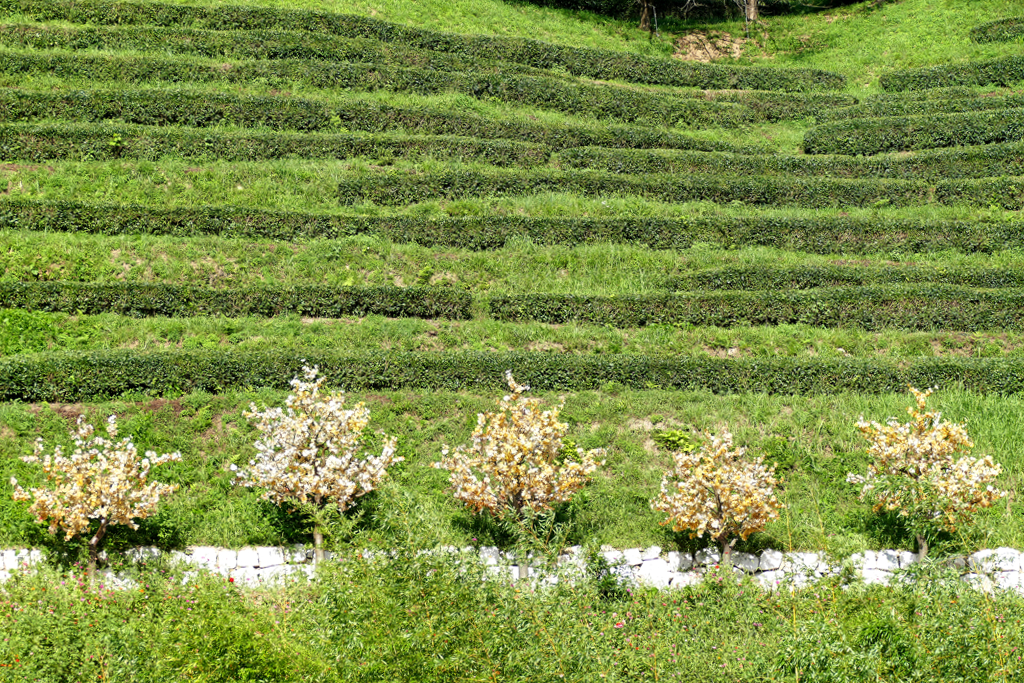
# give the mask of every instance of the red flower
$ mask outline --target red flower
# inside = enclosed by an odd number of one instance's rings
[[[234,583],[234,579],[235,578],[231,577],[227,579],[229,583]]]
[[[621,620],[614,625],[615,628],[623,628],[625,624]]]

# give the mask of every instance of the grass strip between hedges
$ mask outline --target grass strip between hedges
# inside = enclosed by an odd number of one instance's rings
[[[329,287],[310,285],[287,287],[250,287],[242,289],[217,289],[199,286],[126,282],[117,283],[39,282],[0,282],[0,307],[82,314],[113,313],[134,317],[155,316],[177,317],[222,315],[231,317],[248,316],[271,317],[287,313],[326,318],[373,315],[404,317],[466,319],[471,316],[472,297],[467,293],[450,288],[432,287]]]
[[[702,357],[650,357],[635,355],[567,356],[540,352],[494,353],[436,353],[380,352],[347,355],[312,349],[306,351],[252,352],[209,350],[139,353],[122,351],[20,355],[0,358],[0,401],[69,402],[118,396],[130,391],[156,395],[175,395],[192,391],[220,393],[230,388],[259,387],[285,388],[303,365],[317,365],[335,384],[347,390],[414,388],[457,391],[503,390],[505,370],[513,370],[517,380],[539,390],[594,390],[611,381],[629,388],[705,389],[717,393],[757,392],[772,394],[808,394],[850,391],[864,393],[905,392],[907,386],[958,386],[976,393],[1016,394],[1024,390],[1024,360],[1012,360],[931,358],[894,364],[876,360],[837,359],[833,360],[775,358],[738,360]]]
[[[481,140],[467,137],[445,136],[413,136],[397,134],[327,134],[231,132],[118,124],[43,123],[39,124],[0,124],[0,157],[10,160],[103,160],[125,158],[157,160],[167,155],[185,158],[211,158],[223,161],[258,161],[286,158],[319,159],[347,159],[352,157],[389,158],[398,157],[414,159],[424,157],[475,160],[498,166],[529,167],[546,164],[551,151],[543,145],[505,140]]]
[[[645,217],[615,219],[585,218],[536,218],[506,215],[494,215],[460,218],[430,218],[411,216],[348,216],[264,211],[228,206],[165,208],[127,204],[90,204],[68,201],[43,201],[0,197],[0,229],[124,235],[210,236],[283,240],[340,238],[361,234],[378,236],[399,243],[416,243],[429,247],[455,248],[480,251],[501,248],[521,238],[538,244],[572,246],[604,242],[634,244],[654,249],[686,249],[699,242],[723,247],[764,246],[815,253],[870,253],[894,249],[916,253],[952,250],[969,253],[985,253],[1024,246],[1024,230],[1015,222],[945,221],[919,221],[880,216],[869,219],[834,217],[811,218],[780,216],[659,218]]]
[[[766,67],[735,67],[661,59],[607,50],[562,46],[529,39],[441,33],[364,17],[311,11],[229,5],[212,8],[159,3],[146,3],[44,0],[2,0],[0,11],[27,15],[37,20],[58,20],[94,24],[149,24],[161,26],[188,26],[217,30],[285,29],[398,43],[408,47],[462,54],[470,57],[524,64],[544,69],[563,68],[575,76],[707,89],[799,90],[838,89],[845,85],[845,78],[839,74],[815,69],[781,69]]]
[[[502,295],[490,298],[489,312],[494,319],[510,322],[531,320],[555,324],[574,322],[611,325],[622,328],[659,324],[729,327],[733,326],[803,324],[819,327],[853,327],[872,331],[891,328],[919,331],[937,331],[1024,330],[1024,290],[983,290],[928,284],[884,287],[856,287],[798,290],[790,292],[768,291],[738,291],[614,297],[561,294]]]

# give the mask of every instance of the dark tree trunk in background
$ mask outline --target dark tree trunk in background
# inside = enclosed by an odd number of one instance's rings
[[[641,6],[640,29],[650,31],[652,30],[651,26],[652,4],[647,0],[638,0]]]

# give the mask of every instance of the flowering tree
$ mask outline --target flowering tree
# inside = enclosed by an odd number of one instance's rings
[[[694,450],[673,453],[674,468],[663,476],[660,495],[650,502],[653,510],[666,513],[668,517],[662,524],[671,524],[674,531],[689,531],[692,539],[705,533],[720,544],[723,564],[730,565],[732,550],[738,537],[745,540],[753,533],[762,531],[768,522],[778,518],[778,510],[783,506],[774,496],[774,488],[779,484],[774,475],[775,466],[765,467],[762,457],[752,461],[744,460],[745,448],[733,449],[732,436],[728,431],[719,436],[708,435],[711,441]]]
[[[315,560],[323,560],[323,514],[330,505],[340,512],[347,510],[356,498],[375,489],[386,475],[389,466],[404,459],[395,455],[397,444],[395,439],[386,437],[381,455],[357,456],[363,432],[369,421],[369,409],[361,402],[351,409],[344,409],[344,392],[320,394],[325,377],[317,377],[319,368],[303,366],[303,378],[293,378],[290,383],[294,391],[285,399],[285,408],[269,408],[259,413],[254,403],[245,416],[256,421],[255,426],[264,435],[254,443],[258,456],[249,462],[251,468],[237,472],[237,482],[245,486],[263,488],[265,498],[278,504],[290,502],[310,513],[314,522]]]
[[[115,415],[108,418],[106,429],[109,439],[94,435],[94,427],[79,416],[76,432],[71,432],[76,447],[70,457],[65,457],[60,446],[56,446],[52,455],[42,455],[44,448],[42,439],[36,440],[35,455],[22,458],[25,462],[41,464],[51,487],[25,490],[12,477],[13,499],[20,501],[33,501],[28,511],[40,522],[48,522],[51,535],[64,529],[66,541],[90,529],[88,574],[90,582],[94,580],[99,548],[110,525],[122,524],[134,529],[139,528],[134,520],[145,518],[153,514],[161,497],[177,490],[177,485],[147,482],[150,468],[171,461],[178,461],[182,458],[178,452],[160,455],[148,450],[141,460],[130,436],[115,442],[118,430]]]
[[[893,417],[885,425],[865,421],[862,416],[856,425],[870,443],[868,454],[873,458],[866,475],[850,473],[846,481],[861,486],[860,500],[872,499],[874,511],[894,511],[908,520],[917,538],[919,557],[924,558],[928,552],[927,531],[936,529],[954,532],[960,525],[968,523],[978,509],[989,506],[1006,494],[990,485],[1002,470],[989,456],[979,459],[967,456],[955,458],[958,452],[968,452],[973,446],[964,425],[943,420],[941,413],[926,411],[926,400],[933,390],[919,391],[911,386],[917,405],[907,408],[912,420],[900,424]]]
[[[557,421],[563,404],[549,410],[541,410],[539,399],[526,398],[521,395],[530,388],[514,381],[511,371],[506,371],[506,379],[512,393],[498,402],[500,411],[492,413],[479,413],[470,448],[460,446],[452,450],[445,444],[442,451],[442,460],[432,466],[450,471],[450,483],[455,497],[477,513],[484,511],[499,517],[521,522],[527,513],[552,510],[553,505],[567,501],[588,482],[589,476],[603,461],[597,462],[606,452],[602,448],[586,452],[576,447],[578,461],[566,459],[563,437],[567,424]],[[520,561],[520,577],[526,577],[527,563]]]

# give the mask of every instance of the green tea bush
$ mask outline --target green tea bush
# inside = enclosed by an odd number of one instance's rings
[[[494,353],[369,352],[361,355],[317,350],[246,351],[206,349],[163,352],[112,351],[81,353],[24,354],[0,358],[0,401],[67,402],[120,396],[128,392],[157,396],[195,391],[222,392],[228,388],[253,387],[284,388],[304,364],[314,364],[348,390],[419,388],[450,391],[500,389],[505,370],[512,368],[535,389],[575,391],[598,388],[611,381],[630,388],[662,387],[683,390],[705,389],[717,393],[748,392],[810,394],[850,391],[869,393],[904,391],[906,386],[957,386],[980,393],[1013,394],[1024,391],[1024,359],[925,358],[897,363],[878,360],[765,358],[733,360],[707,357],[618,355],[572,356],[540,352]]]
[[[1007,143],[1000,145],[992,145],[920,152],[911,156],[903,155],[878,156],[855,158],[846,156],[768,155],[747,155],[667,150],[625,150],[590,147],[563,150],[557,158],[560,168],[588,168],[627,174],[739,175],[860,178],[931,179],[980,178],[1004,175],[1021,175],[1024,171],[1024,143]]]
[[[849,327],[873,330],[887,329],[967,331],[1024,329],[1019,312],[1024,303],[1024,290],[979,290],[939,285],[905,285],[897,287],[853,287],[787,291],[716,292],[650,296],[601,297],[597,296],[544,294],[505,295],[492,297],[489,303],[491,316],[498,320],[516,322],[529,320],[557,324],[573,321],[625,328],[662,324],[729,327],[733,326],[803,324],[819,327]]]
[[[895,92],[955,86],[996,86],[1007,87],[1024,80],[1024,56],[1015,55],[996,59],[930,67],[900,70],[884,73],[880,76],[879,82],[884,91]]]
[[[815,114],[816,119],[822,123],[841,120],[886,117],[924,116],[938,114],[964,113],[1008,109],[1016,109],[1024,107],[1024,94],[960,97],[948,99],[881,99],[852,106],[822,110]]]
[[[1021,141],[1024,137],[1024,108],[989,111],[916,116],[855,119],[824,124],[809,130],[804,137],[803,151],[808,154],[831,154],[868,155],[890,152]]]
[[[313,317],[333,318],[350,316],[383,315],[391,317],[412,317],[465,319],[470,317],[471,298],[468,293],[442,287],[413,287],[403,288],[392,286],[339,288],[311,285],[282,288],[267,287],[238,289],[216,289],[202,286],[121,282],[100,284],[68,282],[0,282],[0,307],[85,314],[112,313],[134,317],[157,316],[176,317],[221,315],[230,317],[251,316],[270,317],[290,313]]]
[[[543,192],[567,192],[587,196],[621,194],[668,202],[705,201],[724,203],[738,201],[753,205],[806,207],[813,208],[884,205],[896,207],[929,204],[960,204],[974,206],[997,206],[1014,211],[1024,205],[1024,178],[1009,177],[931,182],[909,180],[804,178],[765,176],[680,176],[668,174],[633,176],[594,171],[565,172],[545,169],[529,171],[496,171],[453,168],[449,170],[413,173],[402,171],[355,177],[339,184],[339,198],[342,205],[371,202],[385,206],[402,206],[424,201],[484,196],[528,196]]]
[[[699,242],[727,247],[755,245],[816,253],[869,253],[894,249],[915,253],[952,250],[970,253],[985,253],[1024,246],[1024,233],[1017,222],[943,221],[910,220],[881,215],[876,218],[765,216],[692,216],[680,218],[537,218],[509,215],[494,215],[458,218],[428,218],[413,216],[352,216],[263,211],[240,207],[216,206],[162,208],[123,204],[96,204],[0,197],[0,229],[127,235],[142,234],[188,236],[215,235],[226,238],[291,239],[332,239],[360,234],[374,235],[399,243],[415,242],[424,246],[476,250],[498,249],[522,237],[543,245],[579,245],[606,242],[642,245],[652,249],[686,249]]]
[[[783,290],[834,287],[857,287],[871,285],[898,285],[910,283],[936,283],[985,288],[1024,288],[1024,270],[1009,268],[996,269],[976,268],[947,268],[935,269],[923,267],[861,267],[824,265],[826,266],[799,266],[787,268],[772,268],[739,266],[686,273],[666,279],[665,287],[672,290]]]
[[[122,158],[158,160],[166,156],[189,158],[210,158],[226,161],[257,161],[288,158],[319,159],[348,159],[354,157],[387,158],[450,158],[480,161],[499,166],[528,167],[546,164],[551,153],[547,148],[536,144],[504,140],[482,140],[466,137],[444,136],[412,136],[399,134],[281,133],[229,132],[116,124],[43,123],[39,124],[0,124],[0,156],[13,160],[104,160]]]
[[[56,119],[96,122],[114,119],[129,124],[157,125],[265,127],[306,132],[336,132],[339,127],[375,133],[392,131],[426,135],[451,135],[490,139],[509,139],[546,145],[554,149],[592,145],[607,147],[690,149],[708,151],[739,151],[735,146],[724,142],[704,140],[667,129],[594,123],[568,124],[536,123],[523,117],[506,119],[426,105],[399,105],[356,99],[317,100],[290,96],[251,96],[183,89],[37,91],[11,88],[0,90],[0,119],[10,122]]]
[[[1018,16],[987,22],[973,27],[970,32],[971,40],[977,43],[1002,42],[1024,38],[1024,17]]]
[[[3,0],[0,10],[45,21],[55,20],[102,25],[111,24],[148,24],[160,26],[188,25],[211,30],[296,30],[354,38],[368,38],[387,43],[397,43],[410,48],[456,53],[469,57],[522,64],[545,69],[562,68],[575,76],[708,89],[808,90],[843,88],[845,78],[835,73],[814,69],[781,69],[766,67],[740,67],[677,61],[598,49],[568,47],[522,38],[440,33],[366,17],[307,10],[287,10],[249,6],[221,6],[214,8],[157,3],[108,2],[104,1],[72,2],[61,0]]]

